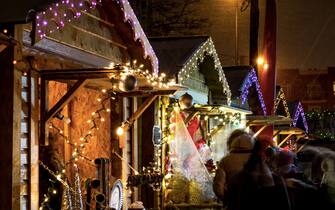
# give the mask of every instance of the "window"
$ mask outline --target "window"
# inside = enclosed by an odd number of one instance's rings
[[[333,81],[333,94],[335,97],[335,81]]]
[[[322,98],[322,91],[321,84],[315,82],[311,82],[313,83],[307,84],[307,89],[308,99],[313,100],[317,100]]]

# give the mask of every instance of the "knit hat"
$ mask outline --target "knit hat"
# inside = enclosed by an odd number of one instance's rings
[[[240,135],[234,139],[233,140],[231,143],[231,151],[234,152],[247,152],[252,151],[254,145],[254,141],[250,134],[243,134],[241,135]]]

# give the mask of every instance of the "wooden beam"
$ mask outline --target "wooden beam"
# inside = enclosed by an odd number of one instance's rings
[[[40,92],[40,125],[39,127],[40,145],[48,145],[47,135],[46,134],[48,133],[46,129],[47,129],[47,127],[45,123],[46,121],[46,115],[48,111],[48,81],[44,78],[43,74],[41,77]]]
[[[86,79],[81,79],[77,81],[69,90],[46,114],[45,120],[44,122],[46,123],[57,113],[74,97],[75,93],[79,91],[81,87],[83,87],[87,81]]]
[[[193,117],[194,117],[200,112],[196,111],[191,113],[190,113],[188,117],[186,118],[184,123],[185,123],[186,126],[190,121],[191,119],[192,121]]]
[[[46,80],[63,80],[61,79],[68,80],[91,79],[106,78],[111,74],[120,72],[120,71],[113,69],[95,68],[91,68],[89,69],[71,69],[67,70],[63,69],[53,70],[44,70],[40,71],[41,75],[43,75],[44,76]]]
[[[270,125],[263,125],[253,136],[253,138],[257,137],[265,128],[269,126]]]
[[[160,96],[164,96],[168,95],[173,94],[177,91],[175,90],[154,90],[150,91],[144,90],[137,90],[135,91],[127,92],[123,92],[117,93],[117,96],[120,97],[147,97],[153,94]]]
[[[128,123],[123,127],[124,131],[127,131],[131,126],[143,113],[151,104],[158,96],[159,95],[153,94],[152,95],[148,97],[134,113],[128,119]]]
[[[85,33],[89,35],[102,40],[108,43],[123,49],[126,50],[127,50],[127,47],[126,46],[122,44],[109,39],[105,37],[91,31],[89,31],[80,27],[76,26],[72,24],[70,24],[68,25],[75,29],[83,33]]]
[[[276,137],[279,133],[280,135],[281,130],[276,131],[273,135],[273,137]]]
[[[280,147],[294,134],[289,134],[284,140],[279,143],[278,147]]]
[[[115,25],[105,20],[101,19],[101,18],[87,12],[82,10],[81,13],[87,15],[85,16],[91,17],[91,18],[96,20],[108,26],[112,27],[116,26]]]
[[[21,100],[21,91],[20,72],[14,69],[13,63],[14,57],[14,46],[9,46],[0,54],[0,64],[1,68],[0,73],[0,97],[2,102],[0,104],[0,117],[1,121],[0,132],[0,141],[1,145],[0,150],[0,202],[1,200],[0,210],[20,209],[20,144]]]

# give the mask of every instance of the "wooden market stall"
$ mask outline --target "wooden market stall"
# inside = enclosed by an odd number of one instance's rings
[[[231,92],[213,42],[209,36],[188,36],[184,37],[157,37],[149,38],[154,50],[160,61],[160,71],[166,74],[170,78],[174,79],[178,85],[179,84],[188,87],[187,92],[192,95],[195,103],[204,104],[221,104],[230,105]],[[180,97],[183,93],[181,92],[176,98]]]
[[[274,133],[274,140],[279,141],[277,146],[281,147],[288,146],[291,150],[299,152],[303,147],[296,147],[301,139],[305,138],[308,133],[308,125],[304,113],[301,103],[293,103],[286,100],[285,94],[283,89],[277,86],[276,93],[276,97],[274,109],[274,113],[277,115],[281,115],[286,117],[292,119],[292,123],[288,126],[280,127],[275,128]]]
[[[29,15],[30,22],[26,24],[1,24],[1,31],[7,31],[8,37],[0,37],[1,43],[0,66],[2,70],[2,85],[9,90],[3,98],[9,102],[0,111],[7,124],[1,130],[1,139],[12,139],[4,145],[7,151],[1,151],[1,168],[9,173],[4,173],[1,181],[2,187],[0,191],[2,203],[6,203],[5,209],[44,209],[49,205],[62,206],[61,193],[67,190],[75,191],[76,205],[84,205],[83,199],[80,204],[78,197],[85,197],[95,205],[102,207],[109,205],[111,185],[119,178],[126,189],[128,175],[142,172],[142,167],[146,165],[142,149],[153,147],[151,140],[152,133],[143,131],[152,130],[152,125],[159,125],[160,96],[173,94],[181,88],[162,75],[158,75],[158,60],[135,15],[127,1],[104,0],[100,1],[90,0],[67,0],[50,4]],[[144,195],[137,191],[124,190],[123,208],[127,208],[127,204],[143,199]],[[101,185],[90,200],[87,189],[84,190],[84,180],[91,184],[95,178],[99,178]],[[12,45],[13,39],[18,44]]]
[[[258,115],[266,115],[267,111],[265,105],[262,92],[255,69],[251,66],[235,66],[231,67],[226,67],[223,69],[226,75],[227,80],[232,92],[232,106],[240,107],[246,109],[251,110],[253,114]]]
[[[209,36],[192,36],[190,37],[160,37],[150,38],[151,44],[160,61],[160,71],[165,73],[168,78],[172,78],[178,83],[188,88],[187,93],[181,92],[174,97],[166,98],[163,104],[162,112],[163,120],[162,122],[163,134],[162,161],[162,171],[164,176],[162,192],[161,196],[163,207],[167,209],[219,209],[223,206],[216,202],[211,189],[212,175],[215,163],[223,154],[216,154],[217,151],[223,150],[217,141],[212,137],[223,131],[231,132],[231,129],[245,127],[246,123],[246,115],[252,113],[247,110],[230,106],[231,102],[231,91],[219,59],[213,42]],[[174,164],[175,155],[178,153],[173,146],[181,142],[183,138],[187,142],[187,146],[182,150],[186,151],[191,150],[196,154],[202,156],[204,151],[211,147],[213,158],[205,159],[197,157],[195,162],[189,163],[193,168],[199,172],[194,174],[194,179],[187,179],[185,175],[179,176],[179,171]],[[189,107],[183,107],[182,103],[184,96],[194,104]],[[180,158],[176,162],[189,162]],[[203,189],[207,189],[209,194],[204,193]],[[202,190],[198,188],[201,184]],[[225,143],[220,142],[222,146]],[[198,165],[199,169],[195,169]]]
[[[166,117],[170,119],[170,123],[165,122],[167,127],[164,130],[164,138],[167,143],[163,151],[163,160],[166,160],[163,164],[164,173],[165,177],[163,181],[163,204],[166,209],[205,209],[209,208],[214,209],[221,209],[222,205],[216,202],[215,196],[210,198],[209,194],[213,194],[211,189],[212,185],[211,178],[214,174],[215,163],[223,157],[223,145],[227,145],[222,135],[217,138],[213,137],[220,132],[230,133],[234,128],[246,128],[247,115],[252,113],[249,111],[224,105],[204,105],[196,104],[190,108],[182,109],[176,109],[177,104],[171,104],[165,108]],[[201,158],[199,160],[209,175],[208,183],[201,187],[201,181],[193,181],[201,178],[203,171],[198,174],[190,180],[184,179],[180,182],[180,177],[173,162],[174,154],[174,144],[178,141],[183,141],[188,138],[184,136],[185,134],[181,133],[183,140],[178,138],[180,137],[178,125],[180,122],[173,120],[175,115],[188,116],[182,120],[182,124],[190,131],[190,125],[194,123],[197,119],[205,126],[203,137],[204,142],[200,144],[192,137],[193,141],[184,150],[188,150],[195,143],[197,150]],[[207,147],[210,148],[210,157],[203,156]],[[204,194],[203,188],[208,188],[207,195]],[[183,196],[179,196],[181,187],[183,192]],[[181,162],[187,162],[187,159],[183,160],[180,159]],[[196,163],[191,166],[195,167]]]

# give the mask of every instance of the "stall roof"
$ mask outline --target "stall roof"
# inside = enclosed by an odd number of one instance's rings
[[[298,135],[304,135],[305,133],[305,131],[299,128],[287,126],[279,126],[274,129],[274,133],[285,135],[291,135],[289,134]]]
[[[227,80],[231,89],[232,97],[233,98],[239,98],[241,95],[241,90],[245,80],[247,77],[252,68],[251,66],[232,66],[230,67],[224,67],[223,69],[225,73]]]
[[[247,125],[250,126],[256,126],[273,125],[291,125],[292,121],[291,119],[283,116],[274,116],[252,115],[247,115],[246,118],[248,121]]]
[[[230,88],[231,86],[232,94],[232,99],[236,100],[240,100],[239,106],[243,106],[246,104],[249,93],[250,88],[254,85],[256,89],[258,97],[258,101],[262,110],[261,110],[265,116],[267,112],[261,88],[258,80],[256,71],[255,70],[252,66],[233,66],[231,67],[227,67],[223,68],[224,72],[225,72]]]
[[[274,110],[275,110],[275,114],[280,115],[285,115],[287,117],[291,118],[291,115],[284,91],[280,86],[276,86],[276,96]],[[280,104],[282,104],[283,108],[284,109],[280,108]]]
[[[150,42],[152,45],[160,61],[159,65],[160,71],[170,75],[177,75],[182,68],[186,63],[193,55],[196,51],[210,36],[188,36],[186,37],[155,37],[149,38]]]
[[[208,87],[212,92],[213,96],[219,96],[226,95],[227,104],[230,104],[231,98],[231,94],[229,85],[227,81],[212,39],[208,36],[188,36],[184,37],[158,37],[150,38],[150,41],[160,61],[160,71],[165,73],[169,76],[177,79],[178,83],[182,84],[191,74],[192,72],[197,71],[204,75]],[[212,65],[208,68],[205,64]],[[203,63],[206,66],[202,66]]]
[[[139,62],[145,65],[153,72],[157,74],[159,70],[158,67],[158,60],[135,14],[127,0],[118,1],[110,0],[100,1],[102,0],[87,0],[83,1],[75,0],[58,1],[52,0],[32,0],[22,1],[15,0],[11,1],[6,1],[2,6],[0,16],[0,22],[11,23],[20,23],[33,20],[33,15],[36,11],[36,39],[30,41],[33,43],[39,39],[42,38],[48,37],[49,34],[59,30],[73,20],[80,19],[81,14],[88,14],[86,12],[95,8],[102,14],[101,18],[103,22],[114,26],[110,26],[112,30],[117,32],[126,45],[126,49],[131,58],[139,60]],[[64,12],[64,15],[58,15],[58,12]],[[72,15],[66,15],[68,13]]]
[[[187,88],[164,79],[155,75],[149,73],[140,69],[129,69],[128,67],[120,66],[116,65],[115,67],[107,68],[74,69],[44,70],[40,71],[41,77],[46,80],[52,80],[70,83],[81,80],[85,80],[85,86],[96,89],[102,89],[112,90],[122,95],[135,96],[139,96],[143,97],[149,94],[154,93],[160,93],[160,95],[166,95],[173,94],[177,91],[183,91],[187,90]],[[137,80],[137,85],[135,89],[131,91],[125,91],[118,85],[120,81],[125,80],[127,75],[133,75]]]
[[[229,106],[225,105],[202,105],[196,104],[192,107],[187,109],[183,109],[183,111],[190,112],[198,112],[200,115],[217,116],[223,115],[227,113],[239,113],[247,115],[252,113],[250,111],[242,109]]]

